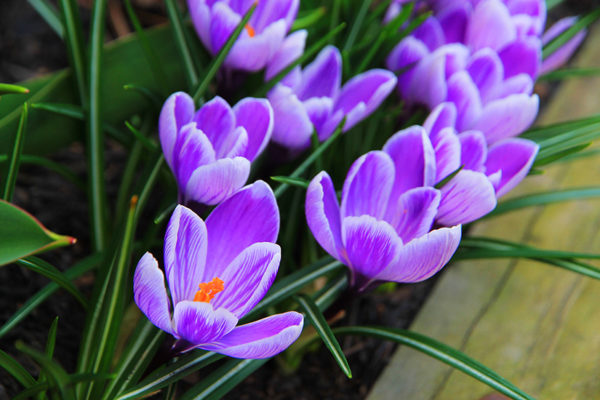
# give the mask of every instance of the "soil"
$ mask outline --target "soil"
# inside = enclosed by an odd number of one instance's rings
[[[305,355],[299,368],[292,373],[285,372],[277,362],[271,361],[235,388],[226,399],[363,399],[389,360],[395,349],[393,344],[373,339],[348,337],[341,342],[354,376],[353,380],[348,380],[323,345]],[[76,186],[43,168],[23,164],[19,173],[14,202],[28,210],[50,229],[60,233],[77,233],[78,243],[72,247],[51,252],[42,257],[62,271],[89,254],[88,217],[84,193]],[[20,0],[1,0],[0,8],[0,82],[16,82],[68,66],[63,44],[31,7]],[[59,326],[55,353],[65,369],[72,372],[75,368],[79,339],[84,324],[85,314],[79,304],[68,294],[59,290],[0,340],[0,348],[18,360],[36,377],[38,372],[37,366],[13,348],[15,341],[19,340],[36,349],[44,349],[48,329],[55,317],[59,316]],[[377,325],[407,329],[438,279],[431,279],[420,284],[400,285],[392,292],[373,292],[354,301],[347,314],[337,325],[355,324],[360,314],[360,325]],[[48,283],[47,279],[24,268],[10,265],[0,268],[0,324],[4,323],[24,302]],[[85,159],[82,144],[75,143],[51,157],[65,165],[81,178],[85,178]],[[164,21],[159,2],[154,0],[138,0],[147,25]],[[118,146],[108,145],[106,156],[111,168],[109,181],[118,177],[120,168],[124,163],[124,155]],[[599,5],[598,1],[567,1],[555,11],[559,15],[570,15],[576,12],[581,13]],[[0,368],[0,399],[8,398],[21,390],[21,386]],[[88,276],[76,281],[77,286],[86,294],[91,290],[92,278]],[[109,30],[109,36],[118,36],[123,29],[115,16]],[[182,386],[189,385],[202,376],[194,373]],[[107,187],[114,192],[116,184]],[[85,20],[87,15],[84,7],[82,15]]]

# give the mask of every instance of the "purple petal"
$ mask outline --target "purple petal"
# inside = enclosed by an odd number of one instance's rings
[[[234,129],[233,133],[229,135],[229,142],[223,145],[221,149],[223,153],[217,156],[220,158],[230,158],[241,157],[248,158],[245,156],[249,144],[249,140],[247,131],[243,126],[239,126]]]
[[[208,138],[202,131],[197,128],[195,123],[189,123],[180,130],[179,136],[176,147],[174,150],[174,172],[181,190],[185,190],[188,181],[195,169],[201,166],[214,162],[216,158],[215,152]]]
[[[274,281],[280,262],[281,250],[278,245],[268,242],[253,243],[240,253],[219,276],[224,282],[224,290],[216,295],[212,303],[214,308],[223,307],[240,319],[252,309],[264,296]]]
[[[169,298],[166,291],[163,272],[159,269],[157,260],[150,253],[146,252],[139,262],[136,268],[133,280],[133,289],[135,302],[140,309],[156,327],[172,334]]]
[[[178,205],[171,216],[165,236],[164,251],[165,270],[173,304],[186,300],[192,300],[198,289],[198,285],[202,282],[203,272],[206,264],[207,246],[207,231],[204,221],[192,211],[184,206]]]
[[[247,359],[258,359],[271,357],[279,353],[288,347],[300,336],[303,326],[303,316],[296,312],[286,312],[288,313],[278,314],[247,324],[239,326],[218,341],[202,346],[203,349],[217,352],[231,357]]]
[[[513,41],[516,37],[516,32],[509,13],[505,5],[499,0],[482,0],[475,8],[471,16],[466,35],[466,43],[475,51],[489,46],[493,50],[499,50],[507,44]]]
[[[279,50],[275,54],[268,64],[265,73],[265,80],[270,80],[276,75],[301,56],[304,52],[305,45],[307,34],[307,30],[299,30],[287,36]],[[285,77],[283,83],[291,87],[295,86],[287,83],[291,82],[287,82]]]
[[[437,141],[433,143],[434,147],[436,163],[436,176],[435,180],[437,183],[455,171],[461,166],[461,148],[459,139],[453,127],[449,127],[441,130],[437,136]]]
[[[471,7],[469,3],[458,2],[450,6],[439,12],[436,16],[443,30],[445,38],[445,43],[464,42],[465,34],[469,16],[471,12]]]
[[[364,215],[359,217],[347,217],[342,220],[342,233],[348,265],[352,271],[356,272],[361,276],[372,278],[389,265],[394,259],[397,253],[402,246],[402,241],[392,226],[384,221],[379,221],[368,215]]]
[[[251,19],[251,23],[257,31],[262,31],[266,27],[276,21],[285,20],[286,32],[290,29],[298,11],[300,0],[278,0],[276,1],[257,1],[258,5],[254,14]]]
[[[391,137],[383,147],[383,151],[389,154],[393,161],[396,169],[394,186],[390,198],[393,199],[397,198],[406,191],[415,187],[426,186],[434,186],[436,175],[436,163],[434,150],[425,130],[419,126],[414,126],[398,132]]]
[[[209,49],[213,54],[217,54],[224,45],[242,19],[241,15],[232,10],[227,4],[227,3],[219,1],[212,5],[210,21],[210,45]],[[200,31],[201,27],[196,29]],[[206,21],[198,21],[202,23]]]
[[[443,228],[435,230],[423,236],[419,237],[404,245],[399,251],[395,260],[391,262],[388,266],[375,277],[376,280],[392,281],[399,282],[416,282],[424,280],[430,277],[439,271],[442,267],[446,265],[456,250],[459,244],[461,236],[461,226],[457,226],[450,228]]]
[[[442,196],[436,221],[439,225],[450,226],[471,222],[485,215],[494,209],[496,205],[496,198],[494,188],[486,176],[482,173],[463,169],[447,183],[441,188]]]
[[[502,62],[495,51],[485,47],[484,49],[477,51],[471,58],[467,67],[467,70],[473,81],[477,86],[481,94],[482,98],[494,88],[502,82],[504,75],[504,68]]]
[[[273,129],[273,111],[269,102],[265,99],[245,98],[236,104],[233,109],[235,116],[237,126],[243,126],[248,134],[248,146],[245,152],[244,157],[252,161],[263,151],[270,139]]]
[[[358,75],[354,77],[345,84],[336,99],[334,106],[334,113],[340,109],[348,116],[344,128],[344,132],[350,129],[357,123],[372,113],[385,99],[392,91],[396,85],[397,80],[394,74],[389,71],[381,69],[373,69]]]
[[[422,42],[427,46],[429,50],[433,51],[445,43],[444,33],[440,24],[437,18],[433,17],[429,17],[421,24],[415,30],[411,35]]]
[[[199,167],[192,174],[185,189],[186,196],[186,200],[193,200],[200,203],[208,205],[214,205],[220,203],[244,185],[248,178],[250,170],[250,163],[246,158],[240,157],[220,159],[213,163]]]
[[[179,130],[191,120],[194,114],[195,108],[193,100],[189,95],[183,92],[176,92],[167,99],[162,107],[159,119],[159,135],[162,148],[166,161],[172,170],[174,166],[173,154],[175,145],[179,134]]]
[[[372,151],[357,159],[350,168],[344,183],[342,195],[341,212],[343,217],[350,216],[370,215],[380,220],[384,216],[394,181],[394,165],[391,158],[385,153],[381,151]]]
[[[429,187],[422,187],[412,189],[402,194],[398,200],[398,206],[395,212],[395,221],[390,221],[403,242],[407,243],[413,239],[421,236],[430,231],[437,212],[441,196],[439,190]]]
[[[214,209],[206,221],[207,230],[210,240],[207,257],[206,275],[212,278],[225,269],[244,249],[257,242],[275,242],[279,231],[279,210],[273,193],[270,187],[263,181],[258,181],[241,189]]]
[[[533,79],[536,79],[541,62],[541,52],[542,46],[538,37],[531,37],[521,38],[507,45],[499,54],[504,66],[504,73],[505,79],[523,73],[527,74]]]
[[[294,149],[302,149],[310,146],[310,138],[313,130],[313,126],[309,117],[302,103],[295,94],[292,89],[286,86],[279,84],[269,93],[268,97],[273,109],[274,115],[274,127],[272,137],[273,141],[283,146]]]
[[[526,130],[533,122],[536,118],[539,106],[539,99],[537,95],[530,96],[523,94],[515,94],[502,99],[493,101],[485,106],[479,118],[473,125],[471,129],[483,131],[489,145],[499,140],[515,136]]]
[[[235,316],[225,309],[221,308],[216,310],[209,303],[192,301],[183,301],[176,304],[173,317],[173,322],[177,336],[195,345],[199,345],[215,341],[221,338],[235,328],[238,320]]]
[[[486,173],[489,175],[501,170],[501,178],[498,184],[495,185],[497,197],[503,196],[515,187],[528,173],[536,157],[539,147],[536,143],[525,139],[516,138],[501,142],[490,148],[486,163]]]
[[[434,108],[425,121],[423,125],[424,128],[429,135],[432,142],[436,142],[438,132],[447,127],[452,127],[453,129],[456,125],[457,114],[456,107],[453,103],[448,102],[444,102]]]
[[[516,15],[521,14],[529,16],[534,22],[535,30],[535,34],[538,35],[542,32],[546,18],[546,2],[539,0],[508,0],[506,3],[511,15]]]
[[[305,100],[312,97],[328,97],[333,98],[339,90],[341,82],[341,71],[342,65],[341,56],[338,49],[333,46],[326,46],[319,54],[316,59],[305,68],[302,73],[302,80],[300,85],[296,91],[297,95],[300,100]]]
[[[211,12],[210,7],[205,1],[187,0],[188,8],[193,25],[201,40],[205,47],[211,52],[210,25],[211,27]]]
[[[543,60],[540,73],[546,73],[555,69],[565,64],[579,46],[587,34],[587,30],[583,29],[577,33],[577,34],[544,60]],[[542,40],[544,45],[569,28],[577,21],[577,17],[569,17],[561,19],[557,22],[543,35]]]
[[[387,68],[392,71],[398,71],[418,62],[429,53],[427,46],[421,41],[411,36],[408,36],[398,43],[387,57],[386,62]]]
[[[533,81],[529,75],[525,74],[521,74],[512,77],[495,86],[493,89],[486,93],[482,93],[484,104],[491,102],[491,101],[504,98],[514,94],[525,94],[530,95],[533,91]]]
[[[305,205],[305,212],[308,225],[313,235],[322,248],[335,258],[339,260],[341,257],[339,252],[342,247],[341,234],[340,208],[332,181],[327,172],[321,171],[311,182],[307,190]]]
[[[193,121],[197,123],[197,127],[204,132],[212,144],[217,154],[221,154],[226,152],[222,150],[226,143],[230,141],[229,136],[233,133],[236,123],[234,114],[228,103],[222,98],[217,96],[202,106],[195,114]]]
[[[416,66],[412,72],[412,79],[406,89],[401,95],[412,102],[423,104],[431,108],[446,100],[447,94],[445,54],[438,52],[434,52],[424,57]]]
[[[461,131],[472,125],[473,123],[481,113],[482,107],[478,89],[474,82],[466,71],[461,71],[454,74],[448,81],[448,90],[447,101],[454,103],[457,110],[457,117],[456,129]]]
[[[235,43],[227,57],[225,63],[228,67],[254,72],[263,69],[281,47],[284,41],[287,30],[285,20],[280,20],[267,26],[265,30],[257,34],[253,37],[248,36],[246,31],[243,32],[241,37]]]
[[[324,140],[331,135],[328,128],[328,123],[330,119],[333,107],[333,100],[328,97],[313,97],[303,102],[303,105],[315,129],[319,135],[321,140]]]
[[[479,131],[468,131],[460,133],[459,137],[461,150],[461,163],[466,170],[471,170],[479,172],[484,172],[485,170],[484,164],[488,155],[487,146],[484,135]]]

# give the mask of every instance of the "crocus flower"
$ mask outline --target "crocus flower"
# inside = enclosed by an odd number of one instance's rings
[[[344,183],[340,207],[331,178],[324,170],[312,180],[307,191],[305,210],[308,224],[315,238],[328,253],[350,268],[350,285],[359,292],[381,281],[417,282],[428,278],[440,270],[449,260],[457,248],[461,237],[461,225],[432,229],[441,199],[441,192],[433,187],[435,176],[435,156],[427,135],[407,132],[402,139],[389,142],[382,151],[372,151],[358,158],[350,169]]]
[[[215,208],[205,222],[192,211],[181,205],[176,208],[170,220],[165,237],[164,254],[165,271],[170,295],[170,300],[164,282],[165,275],[159,268],[157,260],[147,252],[138,263],[134,277],[134,298],[137,305],[154,325],[188,344],[188,349],[199,348],[238,358],[267,358],[281,352],[297,339],[303,327],[303,316],[293,311],[275,315],[248,324],[237,326],[239,320],[261,300],[274,281],[280,261],[280,247],[275,244],[279,228],[279,211],[272,191],[264,182],[258,181],[241,190]]]
[[[341,56],[338,49],[330,45],[322,50],[314,61],[301,71],[297,77],[283,84],[279,84],[269,93],[268,97],[273,107],[275,120],[273,134],[273,141],[290,149],[303,149],[309,146],[311,134],[315,129],[321,142],[330,137],[343,118],[347,117],[342,131],[347,131],[374,111],[396,86],[396,78],[392,72],[380,69],[369,70],[354,77],[341,87]]]
[[[231,49],[225,60],[225,65],[231,68],[249,71],[257,71],[265,67],[267,63],[280,48],[296,16],[299,5],[299,0],[259,0],[187,0],[188,6],[193,24],[201,40],[207,49],[214,55],[219,52],[252,5],[257,2],[257,6],[249,22]]]
[[[191,201],[211,205],[218,204],[245,184],[249,175],[251,162],[263,151],[271,136],[273,123],[273,111],[267,99],[246,98],[238,102],[232,109],[223,98],[217,97],[205,104],[196,112],[191,96],[179,91],[169,97],[162,108],[159,121],[159,132],[161,144],[167,162],[176,178],[180,192],[180,203],[186,203]]]

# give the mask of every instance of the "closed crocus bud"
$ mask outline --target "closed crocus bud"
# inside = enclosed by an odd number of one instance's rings
[[[165,158],[175,176],[179,189],[180,202],[185,204],[191,201],[209,205],[218,204],[243,186],[248,179],[251,163],[265,148],[271,136],[273,124],[273,111],[267,99],[244,98],[232,108],[223,98],[217,97],[206,103],[196,112],[192,98],[184,92],[177,92],[169,97],[162,108],[159,121],[159,135]]]
[[[257,5],[252,16],[226,58],[225,65],[230,68],[251,71],[256,71],[263,69],[280,48],[295,19],[299,5],[299,0],[243,0],[237,1],[215,0],[187,0],[188,6],[195,29],[206,48],[214,55],[218,53],[241,21],[245,13],[250,9],[253,4]]]
[[[160,269],[157,260],[148,252],[139,261],[134,275],[133,290],[136,304],[154,325],[181,341],[176,348],[185,349],[199,348],[238,358],[260,359],[271,357],[285,349],[299,337],[303,326],[303,316],[295,311],[273,315],[254,322],[238,326],[238,322],[262,299],[274,281],[280,262],[280,247],[275,243],[279,229],[279,213],[273,193],[266,183],[259,181],[241,190],[215,208],[205,222],[192,211],[179,205],[172,214],[165,237],[164,252],[165,273]],[[170,296],[170,300],[165,285],[165,274]]]

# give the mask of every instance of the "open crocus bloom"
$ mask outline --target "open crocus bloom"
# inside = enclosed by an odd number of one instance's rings
[[[330,177],[324,170],[312,180],[307,191],[305,210],[308,224],[315,238],[328,253],[349,267],[351,274],[350,285],[361,292],[379,281],[415,282],[427,279],[438,271],[448,262],[458,246],[461,236],[461,225],[432,229],[441,199],[440,191],[431,186],[435,177],[435,163],[433,159],[433,151],[426,135],[419,137],[412,135],[410,139],[420,139],[422,144],[412,143],[427,150],[431,157],[426,158],[414,147],[397,146],[392,142],[382,151],[371,151],[355,161],[349,171],[344,184],[340,206]]]
[[[347,131],[374,111],[396,86],[396,77],[390,71],[379,69],[370,70],[356,76],[341,87],[342,68],[340,51],[331,45],[321,51],[315,60],[300,72],[296,77],[278,85],[269,93],[268,97],[273,107],[275,121],[272,141],[291,149],[303,149],[309,146],[312,132],[316,130],[320,141],[329,138],[345,116],[346,118],[343,130]]]
[[[481,131],[473,130],[460,132],[456,130],[457,112],[453,103],[443,103],[434,109],[424,123],[424,127],[414,126],[398,133],[389,140],[388,144],[393,143],[397,146],[411,145],[406,138],[411,135],[419,135],[428,134],[435,153],[436,174],[435,183],[439,183],[454,172],[462,168],[452,179],[441,188],[442,197],[436,220],[437,224],[449,226],[471,222],[494,210],[498,198],[509,192],[523,180],[531,168],[538,151],[538,145],[531,141],[519,138],[511,138],[500,141],[488,147],[485,135]]]
[[[250,20],[229,53],[225,61],[225,65],[231,68],[240,69],[248,71],[257,71],[265,67],[267,63],[280,48],[296,16],[300,0],[187,0],[189,10],[195,28],[201,40],[207,49],[214,55],[218,53],[241,21],[244,15],[255,2],[257,7]]]
[[[180,193],[180,202],[185,203],[192,201],[209,205],[218,204],[245,184],[250,173],[250,164],[265,148],[271,136],[273,124],[273,111],[267,99],[244,98],[232,108],[222,98],[217,97],[205,104],[196,112],[191,96],[179,91],[169,97],[162,108],[159,121],[159,135],[165,158],[176,178]]]
[[[157,261],[150,253],[146,253],[138,263],[134,277],[134,298],[137,305],[153,324],[177,338],[189,343],[189,348],[200,348],[239,358],[267,358],[281,352],[297,339],[303,328],[303,317],[297,311],[274,315],[245,325],[237,326],[238,321],[252,309],[264,296],[275,278],[280,262],[280,248],[275,243],[279,228],[279,213],[272,190],[261,180],[241,190],[217,207],[205,221],[184,206],[178,206],[171,217],[165,237],[164,254],[165,269],[171,302],[166,291],[163,272],[159,269]]]

